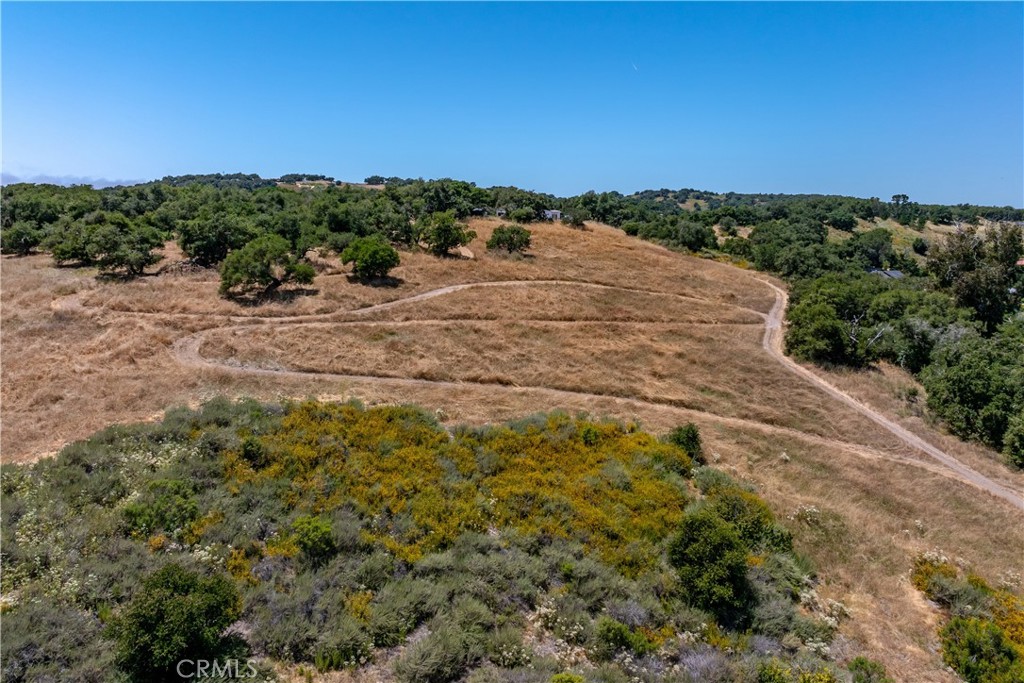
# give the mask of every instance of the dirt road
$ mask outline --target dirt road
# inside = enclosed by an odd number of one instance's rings
[[[766,325],[762,345],[766,352],[787,369],[887,430],[913,448],[926,454],[953,472],[961,479],[1007,501],[1019,509],[1024,510],[1024,498],[1020,493],[994,482],[890,419],[857,400],[805,367],[791,360],[783,351],[783,331],[782,322],[789,298],[786,292],[772,283],[764,282],[775,292],[776,300],[766,319]]]
[[[1024,498],[1018,493],[985,477],[888,418],[853,398],[811,371],[784,355],[782,345],[782,322],[788,299],[786,292],[772,283],[756,278],[774,291],[776,301],[768,314],[738,306],[765,319],[765,331],[762,342],[765,351],[788,370],[879,425],[913,448],[929,456],[936,463],[886,453],[857,444],[821,437],[777,426],[674,406],[669,403],[557,389],[540,386],[510,386],[477,382],[461,382],[407,378],[297,371],[280,368],[261,368],[206,359],[200,353],[203,337],[212,330],[203,331],[178,340],[172,347],[177,361],[185,365],[234,373],[286,376],[294,378],[373,382],[397,386],[461,386],[479,384],[493,391],[529,391],[560,400],[584,398],[610,400],[626,405],[671,410],[682,415],[709,417],[720,423],[766,432],[780,433],[867,458],[895,461],[951,477],[981,489],[1024,511]],[[269,320],[252,320],[231,327],[239,328],[276,322],[292,325],[325,324],[340,316],[362,316],[472,288],[489,287],[522,287],[544,285],[558,285],[663,294],[667,293],[587,282],[555,280],[495,281],[451,285],[373,306],[343,312]],[[432,320],[419,323],[442,323],[450,321]]]

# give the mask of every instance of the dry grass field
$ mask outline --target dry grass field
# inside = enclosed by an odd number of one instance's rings
[[[881,660],[900,681],[953,681],[937,653],[937,613],[910,584],[908,575],[915,554],[936,547],[967,562],[994,583],[1020,567],[1024,548],[1024,517],[1018,509],[960,480],[940,464],[782,366],[762,348],[765,318],[776,299],[764,276],[717,262],[682,256],[596,224],[584,232],[557,225],[532,226],[535,244],[526,258],[495,257],[483,247],[496,221],[476,220],[473,258],[439,259],[423,254],[403,254],[394,287],[370,287],[350,282],[335,260],[326,260],[312,289],[258,306],[243,306],[217,297],[217,273],[165,273],[129,283],[96,282],[93,271],[53,268],[48,256],[4,257],[1,266],[2,428],[0,447],[4,463],[33,460],[111,423],[147,419],[178,403],[194,404],[216,394],[280,397],[359,397],[368,402],[415,402],[434,410],[447,423],[480,423],[558,408],[635,421],[658,433],[689,420],[699,424],[710,456],[742,479],[753,482],[783,519],[807,505],[817,510],[794,518],[799,547],[813,558],[825,579],[822,595],[846,602],[852,612],[832,650],[839,660],[862,654]],[[819,373],[832,383],[996,482],[1020,492],[1024,478],[1003,468],[985,449],[947,437],[921,416],[922,394],[912,401],[913,379],[890,367],[867,373]],[[181,258],[169,245],[166,264]]]

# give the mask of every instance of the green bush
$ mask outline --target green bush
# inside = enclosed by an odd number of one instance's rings
[[[182,529],[199,517],[199,511],[192,487],[182,481],[168,480],[157,480],[150,483],[147,490],[140,499],[125,506],[123,516],[127,533],[144,537],[159,531],[173,531]]]
[[[345,668],[353,668],[366,664],[372,658],[373,644],[369,637],[356,621],[347,615],[341,615],[330,623],[321,634],[313,648],[313,661],[320,672]]]
[[[385,278],[391,270],[399,265],[400,259],[398,252],[381,238],[375,237],[355,238],[341,253],[341,260],[343,264],[353,263],[353,272],[359,279]]]
[[[223,637],[223,631],[241,615],[240,600],[234,585],[223,576],[203,577],[176,564],[171,564],[144,578],[142,589],[111,624],[109,634],[116,641],[116,660],[120,668],[135,681],[164,681],[179,680],[174,668],[183,658],[217,660],[232,643]]]
[[[1001,628],[987,619],[954,617],[940,632],[944,662],[954,669],[967,683],[1009,683],[1024,680],[1024,662]]]
[[[514,225],[502,225],[495,229],[486,244],[488,250],[495,250],[504,249],[510,254],[514,252],[524,253],[531,246],[531,232],[523,227]]]
[[[562,672],[552,676],[549,683],[585,683],[584,677],[580,675],[566,672]]]
[[[792,538],[790,534],[775,523],[774,516],[764,501],[754,494],[735,487],[717,488],[708,496],[708,508],[720,517],[733,525],[746,545],[753,550],[768,550],[784,552],[792,550]]]
[[[486,637],[483,632],[473,629],[465,629],[455,624],[446,623],[440,625],[425,638],[409,646],[395,664],[395,672],[400,680],[410,683],[445,683],[461,678],[471,666],[486,655]]]
[[[293,522],[292,527],[298,544],[308,562],[314,566],[320,566],[330,558],[336,550],[331,523],[322,517],[308,516],[300,516]]]
[[[692,604],[713,613],[724,623],[734,625],[747,620],[751,606],[751,589],[746,576],[746,560],[747,550],[733,526],[706,509],[685,517],[676,536],[671,540],[668,551],[671,564],[676,568],[687,600]]]
[[[632,631],[627,625],[609,617],[601,617],[596,624],[597,656],[601,659],[608,660],[614,657],[618,652],[627,651],[637,656],[641,656],[657,649],[642,633]]]
[[[666,438],[669,442],[679,447],[694,461],[703,465],[706,461],[703,454],[703,449],[702,442],[698,427],[691,422],[673,429]]]
[[[893,679],[888,676],[885,667],[880,663],[859,655],[851,661],[847,667],[853,676],[852,683],[894,683]]]

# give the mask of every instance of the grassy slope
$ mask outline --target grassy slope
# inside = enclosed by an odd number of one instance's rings
[[[370,402],[413,401],[441,411],[448,421],[486,422],[558,407],[638,420],[657,432],[689,419],[698,423],[720,464],[757,484],[779,517],[785,518],[802,505],[816,505],[824,520],[803,530],[799,541],[832,582],[822,592],[853,606],[854,618],[844,626],[839,657],[864,653],[883,661],[903,680],[949,680],[936,651],[935,614],[906,579],[915,553],[933,547],[969,560],[990,581],[1018,565],[1024,538],[1020,515],[975,490],[934,472],[887,457],[919,458],[886,433],[780,369],[761,351],[759,330],[737,306],[766,312],[773,297],[755,274],[717,263],[677,255],[598,225],[585,233],[558,226],[536,226],[532,256],[520,261],[491,257],[483,246],[496,221],[473,221],[479,236],[470,247],[477,258],[441,261],[422,254],[404,255],[396,288],[370,288],[352,284],[332,266],[316,281],[316,294],[245,309],[216,298],[216,273],[151,276],[129,284],[95,283],[90,272],[52,269],[46,256],[2,260],[3,460],[31,459],[109,423],[147,418],[173,403],[192,403],[217,393],[261,396],[362,396]],[[312,370],[372,370],[394,375],[470,381],[491,375],[503,385],[393,385],[367,380],[312,379],[181,368],[169,351],[173,342],[198,330],[237,325],[221,316],[267,317],[338,313],[456,283],[515,279],[577,280],[655,291],[654,295],[550,286],[511,293],[507,288],[483,288],[379,313],[379,325],[322,325],[319,329],[279,327],[212,331],[202,353]],[[894,404],[884,382],[871,375],[843,378],[847,388],[888,412]],[[955,453],[1020,489],[1024,478],[1000,470],[981,447],[956,444]],[[664,323],[679,311],[696,323],[717,319],[748,324],[718,327]],[[944,448],[950,443],[924,421],[910,416],[914,430]],[[388,325],[407,318],[464,319],[459,328],[448,324]],[[528,387],[558,387],[614,396],[550,395]],[[611,318],[620,324],[570,324],[573,319]],[[876,450],[858,455],[830,439]],[[560,322],[526,322],[541,317],[557,318]],[[623,400],[631,395],[651,402]]]

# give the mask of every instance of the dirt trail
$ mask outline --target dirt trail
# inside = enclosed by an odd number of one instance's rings
[[[250,374],[308,379],[366,382],[398,386],[464,387],[468,385],[486,386],[488,390],[538,393],[560,400],[584,398],[605,400],[627,405],[668,410],[684,416],[711,418],[722,424],[793,437],[867,458],[887,460],[916,467],[970,484],[1004,500],[1024,511],[1024,499],[1015,492],[985,477],[847,394],[784,355],[782,348],[782,319],[788,300],[785,290],[756,277],[775,292],[776,301],[767,315],[756,310],[730,304],[726,305],[755,313],[766,321],[762,345],[766,352],[784,367],[870,419],[909,445],[936,460],[938,464],[884,452],[861,445],[818,436],[792,429],[675,406],[669,403],[537,386],[510,386],[494,383],[433,380],[367,375],[356,375],[256,367],[215,361],[204,358],[199,352],[206,333],[231,329],[223,327],[202,331],[178,340],[171,349],[177,361],[184,365],[239,374]],[[238,328],[273,322],[291,325],[326,323],[340,316],[362,316],[472,288],[487,287],[518,287],[542,285],[561,285],[640,292],[674,296],[684,299],[706,301],[683,295],[587,282],[555,280],[495,281],[450,285],[407,297],[359,309],[325,314],[248,321],[233,327]],[[447,320],[425,320],[418,323],[443,323]]]
[[[926,454],[956,474],[960,479],[1007,501],[1019,509],[1024,510],[1024,498],[1020,493],[993,481],[954,458],[910,431],[859,401],[805,367],[795,362],[784,354],[782,320],[788,301],[788,295],[784,290],[771,283],[761,280],[775,292],[776,300],[766,319],[765,333],[762,342],[763,349],[787,369],[887,430],[913,448]]]

